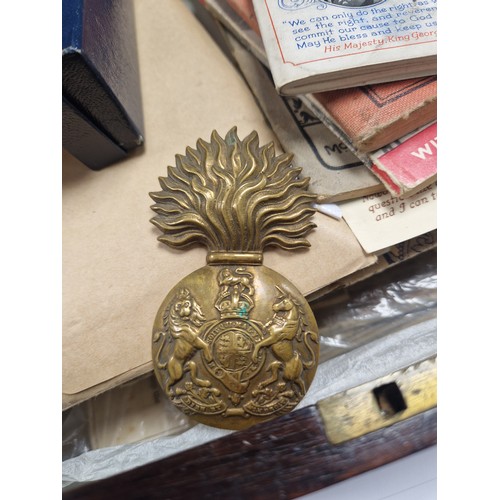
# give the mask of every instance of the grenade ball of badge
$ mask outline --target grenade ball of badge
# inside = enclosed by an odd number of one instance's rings
[[[240,141],[234,128],[223,138],[214,130],[209,143],[199,139],[195,149],[188,147],[184,156],[176,154],[176,166],[167,168],[167,176],[159,178],[161,191],[150,193],[156,216],[150,221],[164,233],[158,239],[169,246],[179,248],[202,243],[208,250],[206,266],[193,272],[180,281],[167,295],[160,307],[154,322],[152,344],[152,353],[155,375],[163,390],[177,408],[203,424],[228,429],[241,429],[288,413],[301,401],[313,380],[318,363],[319,341],[317,324],[307,301],[289,280],[263,264],[263,248],[273,245],[289,250],[311,246],[305,237],[315,226],[311,219],[315,211],[311,205],[316,196],[306,191],[310,179],[298,177],[302,170],[291,166],[292,154],[275,155],[273,143],[260,147],[256,131]]]

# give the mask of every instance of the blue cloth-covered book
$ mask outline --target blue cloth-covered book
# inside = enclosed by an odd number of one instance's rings
[[[133,5],[132,0],[62,0],[62,47],[63,147],[92,169],[99,169],[124,158],[144,142],[142,109]]]

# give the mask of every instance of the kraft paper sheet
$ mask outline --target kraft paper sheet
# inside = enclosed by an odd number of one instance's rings
[[[154,215],[148,193],[159,189],[158,177],[166,175],[166,166],[174,164],[176,153],[184,154],[186,146],[194,146],[199,137],[208,140],[213,129],[223,135],[236,124],[240,138],[257,129],[262,144],[275,139],[244,81],[188,9],[180,2],[150,1],[136,3],[137,36],[145,127],[145,150],[122,163],[94,172],[64,152],[62,161],[63,264],[62,373],[63,409],[71,406],[151,370],[151,329],[156,312],[166,294],[184,276],[205,265],[206,251],[202,247],[180,252],[170,249],[156,241],[159,231],[147,221]],[[310,236],[311,249],[294,253],[277,250],[265,251],[263,263],[287,277],[305,294],[317,291],[334,281],[374,263],[376,258],[365,253],[346,224],[317,213],[314,219],[318,227]]]

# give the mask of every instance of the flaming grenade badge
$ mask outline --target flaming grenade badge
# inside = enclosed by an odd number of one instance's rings
[[[300,169],[291,167],[292,154],[275,155],[272,142],[260,147],[256,131],[241,141],[233,127],[223,140],[214,130],[210,142],[198,140],[196,149],[188,147],[185,156],[176,155],[176,167],[168,167],[167,176],[159,179],[162,190],[150,194],[155,203],[152,207],[157,215],[150,221],[164,233],[158,239],[169,246],[180,248],[202,243],[208,248],[207,265],[185,277],[168,293],[157,314],[153,327],[152,350],[155,374],[162,388],[177,408],[204,424],[229,429],[240,429],[287,413],[301,401],[311,383],[316,370],[319,352],[318,330],[314,316],[306,300],[291,282],[263,264],[263,247],[274,245],[289,250],[310,246],[304,236],[316,226],[310,221],[315,211],[310,204],[316,197],[307,192],[309,178],[299,179]]]

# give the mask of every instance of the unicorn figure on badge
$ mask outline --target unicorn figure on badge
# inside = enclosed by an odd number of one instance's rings
[[[264,339],[256,344],[251,359],[256,362],[260,349],[264,347],[270,347],[277,360],[271,363],[268,368],[272,376],[258,385],[261,389],[277,381],[279,372],[281,369],[283,382],[289,382],[292,388],[294,384],[299,387],[299,396],[304,396],[306,389],[302,375],[303,371],[316,365],[316,356],[308,341],[310,337],[314,342],[318,342],[317,334],[309,330],[302,332],[303,322],[298,303],[288,294],[276,287],[281,293],[272,307],[274,313],[273,318],[264,326],[269,335]],[[302,337],[311,357],[308,362],[304,362],[301,355],[294,348],[294,341],[301,341]]]

